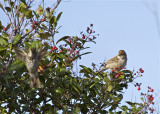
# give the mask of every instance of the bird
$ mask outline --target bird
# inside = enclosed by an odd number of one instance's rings
[[[118,72],[126,66],[127,62],[127,55],[125,51],[123,50],[119,50],[119,51],[118,55],[110,59],[104,63],[104,67],[99,71],[102,72],[108,69],[110,69],[112,71]]]
[[[37,52],[35,48],[30,48],[28,53],[21,49],[15,48],[15,52],[19,59],[23,61],[25,64],[27,68],[28,72],[30,76],[30,86],[32,89],[35,85],[37,88],[41,88],[41,83],[38,76],[38,68],[40,60],[44,57],[47,51],[47,48],[41,49],[41,50]]]

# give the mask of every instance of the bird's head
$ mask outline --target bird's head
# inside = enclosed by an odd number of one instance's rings
[[[118,56],[126,56],[126,52],[123,50],[119,50]]]

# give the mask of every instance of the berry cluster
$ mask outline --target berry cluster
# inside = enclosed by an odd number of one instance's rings
[[[142,95],[145,108],[148,109],[152,114],[154,112],[154,108],[150,108],[153,107],[154,103],[153,101],[154,99],[153,95],[150,93],[155,92],[153,91],[155,90],[150,87],[148,87],[148,92],[146,93],[141,93],[141,95]]]
[[[85,35],[82,31],[81,33],[82,37],[81,35],[82,39],[84,39],[90,41],[92,41],[97,38],[95,37],[97,36],[93,35],[95,32],[93,29],[93,24],[90,24],[90,27],[87,27],[86,33],[87,32]],[[97,33],[97,35],[98,35],[98,34]]]
[[[81,50],[85,49],[84,46],[86,42],[93,42],[93,41],[96,37],[96,35],[92,33],[94,33],[96,32],[92,30],[93,28],[93,24],[91,24],[89,28],[88,26],[86,31],[88,32],[86,34],[82,34],[82,32],[80,33],[82,36],[83,37],[79,36],[81,37],[75,36],[66,36],[62,38],[64,42],[65,40],[66,44],[61,45],[57,47],[58,46],[53,45],[55,46],[51,47],[50,53],[59,53],[57,52],[64,54],[65,54],[66,58],[65,59],[66,62],[70,62],[70,63],[78,58],[81,58],[81,55],[84,55],[80,53],[81,51]],[[91,40],[91,36],[95,38],[94,39],[92,38]]]
[[[144,76],[141,74],[145,72],[144,71],[142,68],[139,68],[139,72],[138,70],[137,72],[133,73],[135,77],[134,79],[136,79],[138,77]],[[139,88],[136,89],[138,90],[141,90],[140,85],[141,87],[141,83],[135,83],[134,86]]]

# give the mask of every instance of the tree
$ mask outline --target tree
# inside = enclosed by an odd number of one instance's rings
[[[33,113],[56,113],[60,112],[67,113],[114,113],[114,112],[121,113],[143,113],[147,112],[148,106],[153,103],[153,96],[148,94],[144,99],[144,103],[138,103],[126,102],[132,107],[126,106],[120,106],[123,96],[124,89],[128,89],[128,84],[134,83],[135,78],[140,76],[143,72],[141,68],[136,75],[133,71],[125,69],[117,73],[113,71],[111,72],[99,72],[99,70],[103,65],[103,64],[99,67],[93,63],[91,68],[81,65],[80,66],[81,68],[79,72],[74,71],[74,62],[80,60],[82,56],[92,52],[84,52],[90,47],[86,47],[87,42],[91,42],[95,43],[96,35],[93,29],[93,24],[90,25],[85,32],[80,33],[80,36],[65,36],[61,38],[55,43],[54,37],[57,34],[60,27],[58,27],[58,22],[61,17],[62,13],[57,14],[56,9],[62,0],[57,0],[57,1],[54,7],[49,7],[45,8],[44,4],[44,0],[42,0],[42,7],[41,5],[35,10],[32,9],[33,0],[4,0],[4,6],[0,2],[0,7],[5,13],[8,16],[9,22],[5,28],[3,25],[3,21],[0,21],[0,90],[0,113],[24,113],[28,112]],[[32,49],[36,53],[46,48],[48,49],[47,53],[39,63],[37,71],[41,82],[40,87],[37,88],[32,86],[30,88],[29,77],[30,72],[27,70],[26,65],[22,58],[18,59],[16,51],[24,50],[24,53],[29,53]],[[136,83],[135,85],[140,89],[140,84]],[[21,57],[25,57],[22,52]]]

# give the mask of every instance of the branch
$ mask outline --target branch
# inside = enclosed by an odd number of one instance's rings
[[[53,9],[55,10],[58,6],[62,0],[57,0],[57,2]]]

